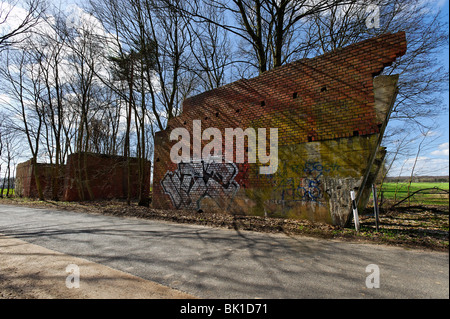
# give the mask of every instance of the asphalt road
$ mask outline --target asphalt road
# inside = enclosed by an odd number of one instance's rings
[[[279,234],[266,234],[156,221],[114,217],[74,212],[0,205],[0,233],[63,253],[82,258],[114,268],[202,298],[279,298],[288,299],[323,298],[449,298],[449,253],[414,250],[407,250],[402,248],[324,240],[302,237],[291,237]],[[379,288],[367,288],[366,278],[375,276],[376,272],[366,272],[366,266],[375,264],[379,270]]]

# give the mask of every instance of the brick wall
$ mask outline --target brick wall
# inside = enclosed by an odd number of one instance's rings
[[[153,206],[159,208],[215,209],[233,213],[256,214],[270,214],[278,216],[319,220],[342,224],[346,215],[338,217],[332,212],[333,200],[339,201],[345,197],[335,195],[341,191],[356,188],[366,170],[367,159],[378,145],[378,136],[383,122],[376,113],[373,80],[387,66],[406,52],[406,40],[404,32],[387,34],[371,39],[310,59],[303,59],[274,69],[252,79],[238,81],[184,100],[182,115],[169,120],[167,129],[156,134],[155,140]],[[168,140],[173,128],[184,127],[193,135],[193,120],[201,120],[202,130],[213,126],[223,133],[226,128],[268,128],[278,128],[279,164],[278,171],[271,175],[260,175],[257,170],[261,163],[252,164],[247,162],[248,148],[244,149],[246,163],[235,163],[236,157],[229,163],[217,165],[208,172],[208,164],[194,163],[199,159],[193,158],[190,165],[177,165],[171,162],[169,155],[171,147],[177,142]],[[324,178],[333,179],[340,182],[332,187]],[[206,140],[201,143],[203,147],[210,141]]]
[[[128,167],[125,157],[90,153],[76,153],[68,156],[67,164],[61,168],[59,184],[59,198],[68,201],[73,201],[103,199],[126,199],[128,192]],[[38,171],[40,183],[43,191],[44,198],[48,199],[52,199],[52,186],[51,179],[54,166],[40,163],[33,166],[30,160],[25,162],[18,164],[16,171],[16,195],[26,197],[38,197],[34,174],[34,170]],[[140,176],[139,178],[139,161],[135,158],[130,158],[131,181],[131,199],[139,199]],[[145,176],[143,179],[143,197],[148,199],[150,190],[150,162],[145,160]]]
[[[32,166],[32,161],[28,159],[28,161],[18,164],[16,168],[16,176],[15,191],[17,196],[34,198],[38,198],[39,194],[36,186],[35,171],[36,170],[43,194],[45,198],[52,198],[52,178],[55,169],[54,165],[43,163],[38,163]],[[59,195],[62,196],[64,180],[60,175],[59,182]],[[65,168],[63,165],[60,169],[63,172]]]
[[[69,156],[67,162],[67,167],[65,175],[64,200],[69,201],[73,201],[95,199],[111,199],[115,198],[122,199],[126,199],[128,192],[128,165],[125,157],[119,156],[114,156],[90,153],[74,153]],[[130,164],[131,176],[130,180],[131,194],[131,198],[136,199],[139,195],[139,161],[135,158],[130,158]],[[148,197],[150,189],[150,162],[145,160],[144,197]]]

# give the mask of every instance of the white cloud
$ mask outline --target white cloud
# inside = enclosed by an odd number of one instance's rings
[[[414,176],[445,176],[449,174],[449,159],[439,158],[433,158],[422,156],[417,158],[413,157],[407,159],[403,161],[399,161],[392,166],[389,172],[388,176],[410,176],[414,167]]]
[[[44,20],[40,17],[31,17],[28,9],[20,6],[27,4],[22,1],[11,1],[5,2],[0,1],[0,36],[9,34],[14,31],[15,35],[9,39],[9,41],[19,43],[33,37],[36,32],[42,32],[45,28]],[[27,21],[26,28],[22,27],[25,21]],[[27,29],[32,24],[34,28]],[[18,34],[16,33],[17,29],[21,30]]]
[[[439,132],[435,131],[429,131],[424,134],[424,135],[428,137],[439,136],[440,134]]]
[[[0,1],[0,21],[2,22],[0,25],[0,34],[9,32],[9,31],[13,30],[19,26],[25,18],[27,14],[26,10],[10,3]]]
[[[447,142],[442,144],[441,143],[438,147],[438,150],[436,150],[430,153],[431,155],[438,156],[449,156],[449,143]]]
[[[10,97],[4,94],[0,94],[0,104],[10,104],[11,101]]]

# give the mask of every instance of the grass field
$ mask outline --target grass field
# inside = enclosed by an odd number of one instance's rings
[[[9,192],[9,196],[15,195],[14,194],[14,189],[10,189]],[[6,196],[7,192],[7,189],[4,189],[3,191],[3,195]],[[0,191],[1,193],[1,189],[0,187]]]
[[[414,196],[404,202],[404,204],[425,205],[449,205],[449,183],[424,183],[412,183],[408,190],[409,183],[384,183],[382,189],[384,199],[391,201],[398,202],[407,197],[411,194],[417,192]],[[446,190],[447,192],[441,191]]]

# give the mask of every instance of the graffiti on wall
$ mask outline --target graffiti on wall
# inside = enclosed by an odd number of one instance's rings
[[[239,188],[239,184],[234,179],[238,173],[238,169],[235,163],[225,162],[216,158],[198,160],[194,159],[188,162],[181,162],[177,164],[177,168],[174,172],[168,171],[165,175],[161,182],[164,191],[170,198],[174,206],[178,209],[193,209],[200,210],[202,200],[208,197],[214,200],[218,207],[226,209],[231,203]]]
[[[292,165],[290,167],[291,174],[288,174],[286,166],[282,166],[280,175],[274,178],[272,182],[274,188],[273,190],[274,196],[276,201],[294,201],[313,202],[320,203],[324,196],[324,192],[322,182],[323,175],[334,171],[338,171],[340,167],[336,164],[325,165],[317,161],[306,161],[305,163]]]

